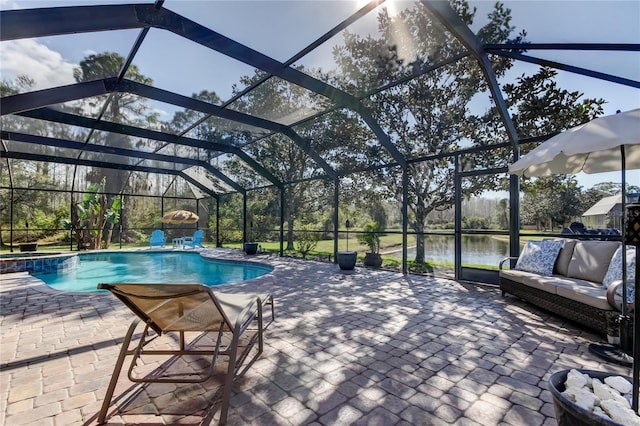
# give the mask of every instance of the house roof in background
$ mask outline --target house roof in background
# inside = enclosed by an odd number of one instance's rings
[[[622,198],[620,193],[615,195],[606,197],[600,200],[585,212],[584,212],[582,216],[586,216],[607,215],[616,205],[621,204]]]

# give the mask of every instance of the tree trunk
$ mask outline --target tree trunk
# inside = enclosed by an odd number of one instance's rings
[[[419,264],[425,262],[425,253],[424,236],[425,224],[427,215],[430,209],[424,208],[423,197],[419,195],[416,204],[416,208],[414,209],[415,221],[413,227],[416,233],[416,249],[415,262]]]
[[[81,222],[80,213],[77,204],[73,204],[72,207],[74,209],[73,220],[72,224],[74,229],[74,233],[76,241],[76,246],[79,251],[83,248],[84,238],[84,230],[82,229]]]
[[[416,220],[416,248],[415,263],[425,263],[425,256],[424,233],[424,225],[422,220]]]
[[[289,216],[287,218],[287,223],[288,227],[287,232],[287,243],[286,250],[294,250],[294,231],[293,229],[294,225],[294,221],[293,217]]]
[[[103,247],[104,249],[108,249],[110,246],[111,241],[114,227],[115,224],[113,223],[109,223],[107,232],[106,237],[104,240]]]

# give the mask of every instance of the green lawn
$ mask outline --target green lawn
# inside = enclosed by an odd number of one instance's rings
[[[399,250],[401,249],[402,239],[402,235],[393,234],[391,235],[386,235],[381,237],[382,245],[382,252],[386,249],[395,247]],[[316,246],[312,253],[324,253],[333,254],[334,248],[334,240],[320,240]],[[359,244],[355,237],[350,237],[348,243],[348,249],[351,251],[356,251],[363,254],[368,251],[368,246]],[[280,247],[279,242],[259,242],[263,250],[270,251],[278,251]],[[344,238],[339,240],[338,245],[338,250],[340,251],[347,250],[347,242]],[[242,243],[229,243],[224,245],[227,247],[242,249]]]
[[[453,270],[453,263],[445,261],[430,261],[423,265],[415,265],[412,259],[408,259],[410,270],[416,272],[431,272],[435,269]],[[333,240],[320,240],[315,249],[309,253],[309,258],[324,258],[333,257],[334,245]],[[402,249],[402,234],[388,234],[381,237],[381,252],[385,252]],[[359,244],[355,236],[350,236],[348,244],[349,250],[358,251],[360,260],[364,258],[364,254],[369,250],[367,246]],[[48,251],[65,252],[69,251],[69,244],[51,243],[38,246],[38,251]],[[383,255],[383,267],[391,269],[400,269],[402,260],[400,257]],[[279,242],[260,242],[262,249],[269,252],[278,252],[280,247]],[[127,244],[122,246],[123,249],[143,248],[148,247],[147,241],[134,244]],[[495,270],[497,269],[497,265],[464,265],[464,266]],[[343,238],[339,240],[338,251],[347,250],[347,241]],[[242,250],[242,243],[226,243],[224,247]],[[9,247],[5,245],[0,249],[0,253],[9,253]],[[120,249],[119,243],[111,244],[110,249]],[[300,256],[295,250],[286,254],[292,256]],[[521,240],[523,245],[527,238],[523,236]],[[204,243],[208,246],[213,247],[212,242]],[[503,236],[493,236],[502,240]],[[531,239],[541,239],[541,237],[531,237]],[[19,250],[16,245],[14,252]],[[509,240],[505,235],[504,239]],[[412,238],[408,242],[411,244]]]

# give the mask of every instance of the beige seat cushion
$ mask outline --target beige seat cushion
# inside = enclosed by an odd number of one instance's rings
[[[513,269],[515,270],[500,270],[499,274],[500,276],[510,280],[516,282],[523,284],[526,277],[534,275],[537,276],[537,274],[532,273],[524,271]]]
[[[524,277],[522,283],[530,287],[538,289],[547,292],[551,294],[557,294],[556,289],[557,283],[560,278],[559,276],[544,276],[535,274],[531,274],[531,275]]]
[[[564,243],[563,247],[560,251],[556,260],[554,267],[554,274],[557,274],[567,276],[568,274],[568,269],[573,253],[575,245],[578,240],[572,239],[558,239],[565,242]]]
[[[559,275],[549,276],[543,276],[533,274],[523,279],[523,284],[548,292],[554,294],[558,294],[558,288],[561,287],[569,289],[582,287],[593,288],[602,288],[599,284],[591,282]]]
[[[576,278],[599,283],[601,284],[609,266],[611,260],[617,248],[620,243],[613,241],[577,241],[575,245],[572,257],[568,267],[568,277]]]
[[[516,270],[503,270],[499,272],[501,277],[547,292],[551,294],[555,294],[603,310],[614,310],[607,301],[606,295],[606,291],[600,283],[574,278],[566,277],[561,275],[545,276],[528,272]]]
[[[587,285],[577,285],[571,286],[557,285],[557,292],[558,295],[578,302],[587,305],[604,310],[614,310],[607,301],[606,292],[601,285],[596,287]]]

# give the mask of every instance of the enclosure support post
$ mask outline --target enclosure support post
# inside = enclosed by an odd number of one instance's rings
[[[220,215],[220,198],[216,198],[216,236],[215,234],[216,247],[221,247],[220,236],[219,237],[220,225],[220,219],[219,221]]]
[[[407,243],[408,221],[408,165],[405,164],[402,168],[402,180],[403,184],[402,195],[402,273],[406,275],[408,273],[407,254]]]
[[[71,191],[71,208],[70,215],[71,221],[70,244],[70,251],[73,251],[73,240],[75,235],[77,231],[75,228],[75,216],[77,212],[75,205],[75,199],[74,195],[75,189],[76,177],[78,166],[79,165],[75,164],[73,170],[72,182]]]
[[[124,195],[121,195],[120,209],[119,214],[119,248],[122,249],[122,241],[123,227],[123,223],[124,217],[123,217],[125,209],[124,208]]]
[[[454,177],[454,279],[457,280],[461,279],[462,273],[462,260],[461,262],[462,244],[461,232],[462,228],[461,223],[462,211],[461,213],[462,205],[462,193],[461,189],[462,185],[462,177],[459,168],[460,166],[459,155],[454,155],[454,170],[455,168]]]
[[[10,252],[13,252],[13,232],[14,216],[13,212],[14,202],[14,185],[11,166],[9,159],[7,157],[6,162],[9,180],[10,190],[10,234],[9,238],[10,238],[9,242]],[[0,244],[2,241],[1,234],[0,236]]]
[[[13,182],[10,182],[11,186],[10,197],[10,252],[13,252],[13,236],[14,212],[13,208],[14,204],[14,195]]]
[[[627,299],[627,260],[625,243],[626,239],[626,194],[626,166],[625,145],[620,145],[621,159],[621,183],[622,187],[621,206],[622,211],[621,222],[621,235],[623,252],[622,259],[622,293],[626,297],[622,297],[621,316],[626,318],[628,314]],[[628,338],[628,327],[622,327],[620,336],[621,342],[621,348],[624,350],[628,350],[629,339]],[[622,329],[624,328],[624,334],[623,336]],[[628,317],[626,321],[630,321]]]
[[[511,175],[509,183],[510,192],[509,233],[510,240],[509,257],[518,257],[520,252],[519,229],[520,231],[520,216],[519,212],[520,208],[520,183],[518,175]],[[515,259],[510,266],[515,267]]]
[[[198,217],[199,218],[199,201],[196,197],[195,202],[195,212]],[[196,230],[199,229],[199,219],[198,220],[196,223]]]
[[[164,193],[163,196],[161,198],[161,215],[159,216],[163,217],[164,215]],[[161,227],[164,231],[164,222],[160,222],[162,223]]]
[[[247,196],[246,192],[244,193],[243,194],[243,205],[242,209],[243,223],[242,236],[242,240],[243,244],[248,241],[247,238]]]
[[[338,241],[339,227],[339,216],[338,212],[339,204],[339,179],[337,176],[334,180],[334,209],[333,214],[334,236],[334,263],[337,263]]]
[[[285,217],[284,212],[285,194],[285,190],[284,185],[280,187],[280,217],[279,250],[279,255],[281,258],[284,254],[284,223]]]
[[[76,212],[74,192],[73,187],[70,192],[70,224],[71,222],[69,233],[69,241],[70,245],[69,250],[73,252],[73,243],[75,235],[75,224],[74,219]]]

